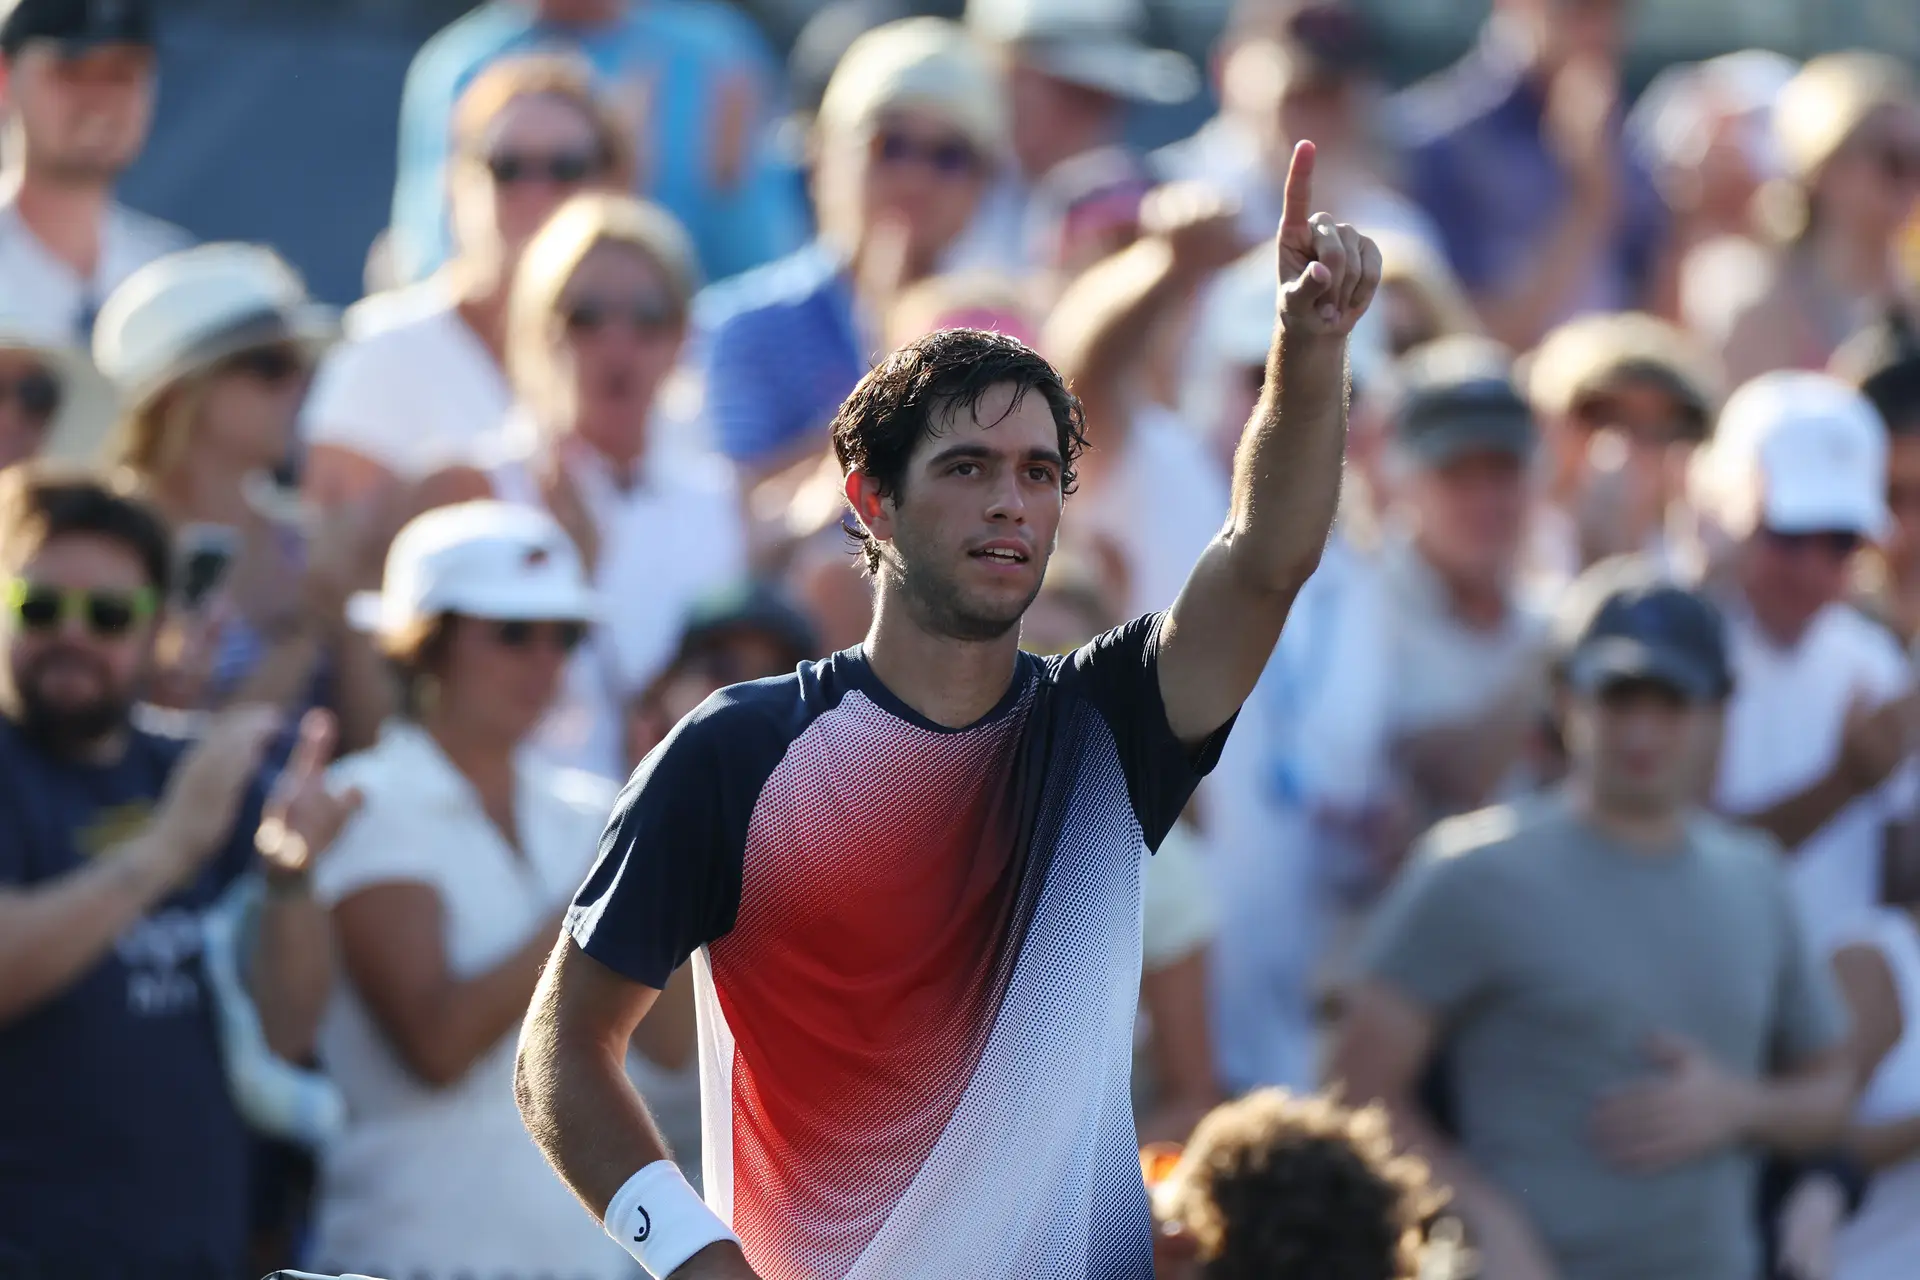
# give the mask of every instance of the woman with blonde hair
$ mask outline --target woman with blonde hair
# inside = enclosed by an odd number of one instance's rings
[[[508,299],[521,253],[555,209],[578,191],[630,189],[636,164],[632,139],[618,116],[593,93],[589,69],[572,58],[544,55],[507,58],[486,69],[461,96],[453,120],[453,156],[448,175],[456,258],[421,284],[372,296],[347,312],[347,341],[322,365],[303,417],[310,448],[303,484],[311,497],[330,507],[399,481],[412,483],[499,425],[513,401],[505,370]]]
[[[620,708],[671,659],[683,615],[694,601],[744,574],[745,552],[740,505],[730,469],[722,461],[660,437],[657,405],[682,347],[697,273],[690,242],[678,224],[660,207],[624,195],[582,194],[565,204],[529,245],[518,268],[507,321],[507,364],[517,403],[506,424],[462,462],[427,476],[415,495],[414,510],[485,496],[547,509],[577,542],[607,608],[598,628],[573,662],[560,703],[539,736],[539,746],[560,761],[612,779],[625,776]]]
[[[94,359],[119,392],[125,413],[104,460],[134,481],[172,524],[182,562],[180,595],[169,612],[180,624],[169,645],[172,659],[158,678],[155,700],[186,709],[263,701],[295,712],[320,704],[335,711],[347,747],[368,743],[385,709],[385,682],[369,650],[345,632],[344,599],[352,584],[344,565],[357,556],[357,530],[344,523],[310,526],[270,479],[293,449],[295,417],[313,362],[334,335],[333,313],[311,302],[297,274],[268,249],[224,242],[163,256],[128,278],[104,303],[94,331]]]

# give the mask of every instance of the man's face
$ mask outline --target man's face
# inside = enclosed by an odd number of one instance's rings
[[[886,111],[867,129],[828,138],[821,160],[824,203],[846,207],[860,237],[886,222],[896,224],[905,232],[909,276],[923,275],[968,226],[991,174],[991,161],[978,150],[966,134],[937,112],[918,108]]]
[[[584,189],[605,189],[611,177],[596,125],[577,105],[557,96],[523,95],[501,109],[488,131],[451,176],[452,218],[463,248],[495,252],[512,262],[563,202]]]
[[[71,183],[104,184],[112,181],[138,157],[148,134],[153,96],[153,52],[144,46],[106,45],[68,58],[52,43],[36,42],[28,45],[7,64],[6,97],[18,114],[35,170]]]
[[[121,542],[88,533],[50,538],[19,572],[4,615],[9,673],[20,719],[29,730],[63,750],[81,751],[122,728],[151,667],[155,626],[150,586],[140,559]]]
[[[1029,391],[1010,412],[1012,386],[990,388],[972,413],[943,409],[910,458],[898,495],[876,500],[869,481],[859,477],[859,510],[869,529],[884,544],[879,590],[900,600],[931,632],[973,642],[996,639],[1015,628],[1038,593],[1054,545],[1063,505],[1061,456],[1057,428],[1044,396]]]
[[[1600,806],[1609,812],[1640,817],[1662,817],[1702,796],[1718,752],[1720,719],[1717,707],[1691,701],[1665,682],[1629,679],[1606,685],[1594,694],[1574,697],[1568,705],[1567,739],[1576,774],[1585,778]]]
[[[1504,582],[1517,562],[1526,513],[1526,466],[1523,460],[1507,450],[1484,449],[1463,453],[1439,464],[1420,468],[1405,487],[1404,494],[1413,511],[1421,546],[1435,566],[1451,576],[1484,583]]]
[[[1749,607],[1762,627],[1780,642],[1793,643],[1821,610],[1844,597],[1849,589],[1853,557],[1863,542],[1857,534],[1842,530],[1790,533],[1762,529],[1747,540],[1741,562],[1742,582]]]
[[[1668,506],[1681,495],[1692,441],[1700,435],[1698,421],[1676,394],[1664,387],[1644,380],[1631,380],[1581,396],[1571,406],[1563,421],[1553,424],[1555,482],[1552,492],[1563,497],[1590,543],[1601,555],[1636,550],[1662,525]]]

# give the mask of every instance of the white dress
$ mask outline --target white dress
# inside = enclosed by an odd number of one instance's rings
[[[1862,1124],[1883,1124],[1920,1115],[1920,933],[1908,912],[1883,908],[1876,912],[1857,940],[1879,949],[1893,975],[1902,1020],[1903,1036],[1879,1066],[1856,1107],[1855,1120]],[[1920,1155],[1874,1175],[1859,1211],[1843,1225],[1835,1247],[1835,1280],[1911,1280],[1920,1275]]]

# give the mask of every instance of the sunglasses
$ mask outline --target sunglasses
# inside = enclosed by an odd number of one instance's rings
[[[970,176],[980,171],[984,164],[979,152],[965,141],[951,138],[934,141],[923,141],[897,131],[883,129],[875,135],[872,145],[875,158],[884,165],[896,167],[912,163],[923,164],[945,179]]]
[[[1765,536],[1779,551],[1795,555],[1810,551],[1818,551],[1825,558],[1835,561],[1845,560],[1851,556],[1863,545],[1864,539],[1857,533],[1839,530],[1802,533],[1790,533],[1767,529]]]
[[[1617,428],[1638,442],[1663,445],[1701,438],[1704,433],[1704,418],[1683,406],[1672,417],[1657,421],[1634,417],[1626,412],[1619,401],[1609,396],[1592,396],[1572,404],[1569,415],[1583,430],[1594,431],[1606,428]]]
[[[587,296],[562,304],[561,315],[568,331],[579,336],[596,333],[617,321],[622,321],[633,330],[648,335],[665,333],[678,327],[682,319],[682,310],[671,298],[655,293],[620,299]]]
[[[537,645],[543,637],[550,638],[564,654],[571,654],[585,640],[588,630],[586,624],[575,621],[537,622],[521,620],[507,620],[493,623],[492,636],[501,647],[516,651],[528,651]]]
[[[306,375],[309,371],[308,361],[304,354],[289,346],[265,346],[242,351],[222,362],[219,372],[244,375],[269,384],[281,384]]]
[[[68,620],[81,622],[92,635],[105,638],[119,638],[154,615],[157,607],[157,594],[150,588],[132,592],[98,591],[59,588],[15,579],[7,584],[6,603],[21,630],[38,634],[54,630]]]
[[[60,383],[53,375],[44,371],[33,371],[13,380],[0,380],[0,406],[10,401],[18,406],[21,412],[30,419],[43,422],[51,418],[61,403],[62,389]]]
[[[601,174],[608,167],[604,154],[598,151],[584,150],[543,154],[502,152],[486,156],[482,162],[496,183],[505,186],[538,181],[561,186],[579,185]]]

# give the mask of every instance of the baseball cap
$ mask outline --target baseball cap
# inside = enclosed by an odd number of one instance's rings
[[[1412,456],[1428,466],[1438,466],[1471,452],[1506,452],[1523,460],[1532,457],[1538,435],[1532,410],[1512,379],[1510,360],[1500,345],[1479,338],[1443,338],[1408,353],[1404,360],[1403,394],[1394,418],[1394,439]]]
[[[688,612],[680,641],[679,658],[684,659],[715,641],[742,632],[763,634],[792,653],[796,662],[816,653],[817,635],[809,619],[781,593],[765,585],[749,584],[700,599]]]
[[[823,93],[816,119],[823,130],[852,131],[871,127],[886,110],[918,106],[941,115],[962,131],[986,155],[999,159],[1008,149],[1009,122],[1005,94],[982,52],[959,24],[940,18],[918,17],[888,23],[864,33],[846,50]]]
[[[388,551],[381,590],[358,593],[348,601],[348,619],[357,629],[385,636],[395,635],[448,612],[493,621],[592,621],[596,613],[594,597],[574,543],[551,515],[537,508],[492,500],[477,500],[434,509],[414,518],[399,532]]]
[[[0,52],[11,57],[32,41],[46,41],[58,44],[63,53],[74,54],[99,46],[117,44],[152,46],[155,42],[152,0],[11,0],[0,0]]]
[[[1636,557],[1596,564],[1569,591],[1561,622],[1562,633],[1574,636],[1563,667],[1568,684],[1582,694],[1593,694],[1622,681],[1653,681],[1669,686],[1693,702],[1717,702],[1731,693],[1733,681],[1722,614],[1704,595],[1676,584]]]
[[[1859,391],[1826,374],[1776,370],[1745,383],[1727,400],[1702,461],[1702,497],[1734,534],[1742,536],[1762,527],[1781,533],[1848,532],[1876,538],[1886,530],[1890,517],[1886,506],[1887,428],[1872,405]]]
[[[1191,99],[1200,90],[1200,77],[1191,59],[1176,51],[1149,47],[1141,38],[1148,24],[1142,0],[968,0],[965,12],[966,25],[985,40],[1017,47],[1021,57],[1056,79],[1123,99],[1171,106]]]

